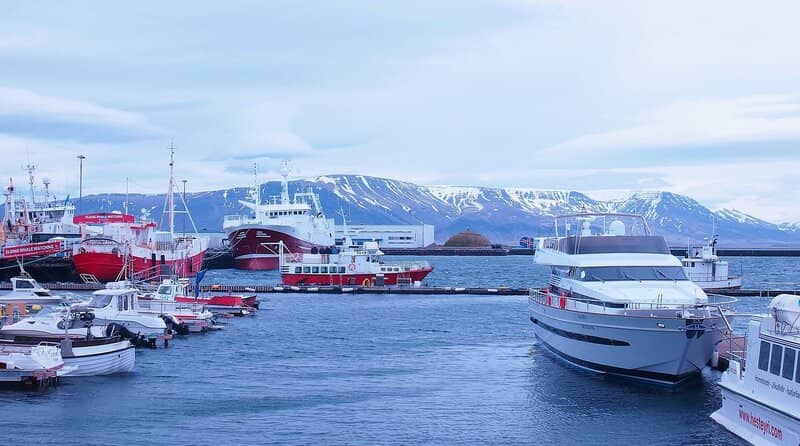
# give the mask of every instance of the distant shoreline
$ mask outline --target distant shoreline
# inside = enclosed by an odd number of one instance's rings
[[[494,248],[465,248],[443,247],[429,247],[427,248],[382,248],[383,252],[388,255],[431,256],[498,256],[521,255],[535,255],[535,249],[506,247]],[[742,248],[718,248],[716,253],[720,256],[741,257],[800,257],[800,247],[784,248],[754,248],[744,247]],[[681,257],[686,255],[687,247],[670,247],[673,255]]]

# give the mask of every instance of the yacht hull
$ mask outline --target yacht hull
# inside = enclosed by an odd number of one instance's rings
[[[603,374],[617,375],[667,386],[677,386],[698,375],[712,357],[718,319],[682,319],[666,318],[595,313],[576,311],[531,302],[531,320],[534,324],[536,336],[552,351],[563,359],[582,368]]]
[[[744,395],[725,385],[720,384],[721,393],[723,398],[722,407],[711,415],[712,419],[739,437],[755,445],[789,445],[794,446],[800,444],[800,418],[780,411],[775,410]]]

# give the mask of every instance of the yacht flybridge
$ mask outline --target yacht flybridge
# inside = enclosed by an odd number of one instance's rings
[[[555,237],[539,239],[534,262],[552,267],[549,286],[545,289],[532,291],[529,300],[531,321],[535,324],[535,334],[549,350],[568,362],[597,373],[623,376],[669,386],[678,385],[698,374],[712,358],[716,341],[725,325],[719,308],[709,304],[708,295],[686,277],[679,260],[671,255],[664,237],[653,235],[642,216],[628,214],[581,213],[555,218]]]

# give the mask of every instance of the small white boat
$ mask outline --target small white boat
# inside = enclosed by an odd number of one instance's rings
[[[8,383],[35,384],[48,379],[56,378],[64,368],[64,362],[57,346],[50,344],[31,345],[17,344],[0,344],[0,382]]]
[[[741,288],[742,282],[742,275],[730,275],[728,262],[718,258],[716,249],[717,241],[717,237],[715,234],[708,243],[702,246],[688,246],[686,256],[681,259],[681,263],[688,278],[700,287],[705,291],[721,291]]]
[[[36,280],[30,277],[11,277],[12,291],[0,296],[0,303],[21,302],[27,304],[41,304],[43,305],[60,303],[64,300],[62,296],[54,295],[47,289],[41,287]]]
[[[747,340],[745,352],[732,352],[727,371],[723,373],[719,383],[722,395],[722,407],[712,414],[711,418],[733,433],[754,445],[800,445],[800,295],[778,295],[770,304],[770,315],[753,317],[748,325]]]
[[[135,347],[130,341],[118,335],[93,338],[80,338],[66,337],[58,338],[16,337],[12,342],[18,345],[27,344],[36,345],[42,342],[47,342],[58,346],[67,370],[59,375],[68,377],[105,375],[129,372],[133,370],[135,362]],[[3,345],[9,341],[3,341]]]

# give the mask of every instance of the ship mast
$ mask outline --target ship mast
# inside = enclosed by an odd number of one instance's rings
[[[282,188],[281,193],[281,204],[286,205],[290,204],[290,201],[288,189],[288,176],[290,171],[289,166],[289,160],[282,160],[281,174],[282,178],[281,184]]]
[[[29,177],[29,181],[31,196],[31,200],[32,204],[36,203],[35,197],[34,176],[34,172],[36,168],[37,167],[29,162],[26,167]]]
[[[173,173],[174,165],[174,154],[175,150],[174,145],[172,140],[169,148],[170,152],[170,156],[169,169],[170,173],[169,180],[169,186],[167,195],[168,201],[168,208],[169,230],[170,234],[174,239],[174,195],[173,197],[174,189],[174,177]]]
[[[254,206],[255,218],[258,219],[259,217],[259,207],[261,203],[260,194],[260,185],[258,180],[257,167],[257,163],[253,162],[254,186],[253,193],[255,201],[255,208]]]

